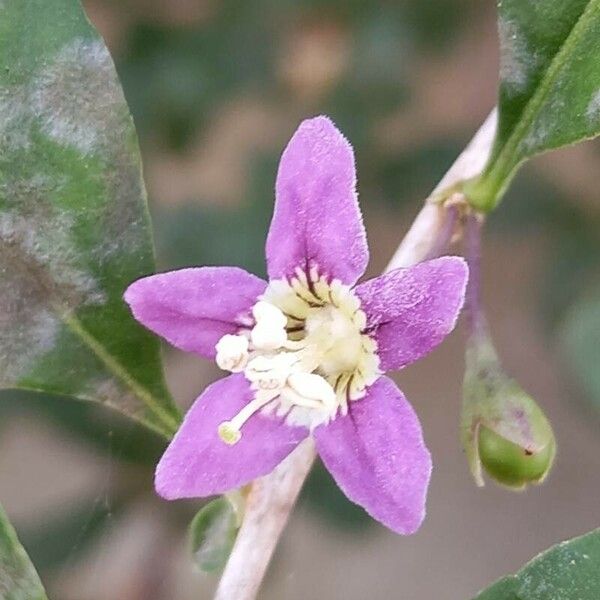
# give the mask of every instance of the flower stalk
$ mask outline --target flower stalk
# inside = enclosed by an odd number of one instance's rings
[[[461,440],[475,482],[480,487],[484,485],[483,470],[498,483],[511,489],[522,490],[529,484],[538,484],[544,481],[552,466],[556,449],[555,439],[550,423],[537,403],[522,389],[518,383],[507,376],[501,365],[489,333],[481,298],[481,239],[484,217],[473,210],[467,218],[466,233],[466,253],[470,271],[465,308],[469,333],[466,352],[466,367],[463,388],[463,403],[461,419]]]
[[[270,474],[254,482],[246,499],[245,514],[234,547],[221,578],[214,600],[229,600],[233,599],[250,600],[255,599],[280,536],[287,522],[294,504],[310,471],[316,456],[313,440],[308,438]]]

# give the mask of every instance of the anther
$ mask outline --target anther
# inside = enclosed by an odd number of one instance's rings
[[[336,394],[332,386],[321,376],[314,373],[307,373],[299,372],[290,374],[287,380],[287,384],[296,395],[298,399],[296,403],[300,404],[301,400],[305,400],[313,406],[316,401],[324,408],[332,410],[336,409]]]
[[[263,325],[262,323],[256,325],[251,332],[251,340],[254,347],[259,350],[272,351],[280,348],[287,342],[287,333],[284,328],[274,327],[270,325]]]
[[[287,324],[287,319],[283,312],[279,308],[272,304],[262,300],[253,305],[252,312],[257,325],[265,325],[275,329],[285,328]]]
[[[216,363],[221,369],[236,373],[243,371],[247,363],[249,354],[248,353],[249,342],[245,336],[227,334],[220,339],[215,346],[216,352]]]
[[[250,361],[245,372],[246,378],[253,383],[260,389],[265,390],[274,390],[281,389],[284,385],[295,364],[299,361],[300,358],[290,353],[283,353],[271,357],[263,356],[257,356]]]

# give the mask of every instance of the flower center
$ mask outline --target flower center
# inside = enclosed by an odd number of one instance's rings
[[[243,372],[252,385],[254,397],[236,416],[220,425],[219,434],[226,443],[235,444],[241,438],[241,427],[256,411],[271,412],[285,417],[288,424],[306,426],[312,429],[333,419],[339,414],[347,414],[349,402],[363,398],[367,389],[380,375],[375,341],[365,332],[366,315],[360,308],[360,302],[349,287],[336,280],[329,281],[313,267],[308,273],[298,268],[294,278],[271,281],[262,297],[252,309],[255,323],[251,329],[243,329],[236,335],[225,335],[216,346],[216,361],[221,368],[234,372]]]

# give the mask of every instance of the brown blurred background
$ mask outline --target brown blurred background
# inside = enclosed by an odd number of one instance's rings
[[[273,202],[273,184],[280,151],[302,118],[327,112],[355,145],[362,205],[371,246],[370,275],[382,270],[428,193],[495,103],[498,56],[494,3],[490,0],[403,0],[377,3],[364,0],[88,0],[83,4],[113,53],[139,132],[161,269],[198,264],[239,264],[260,274],[263,269],[263,244]],[[460,328],[431,356],[395,377],[418,411],[435,462],[426,522],[416,536],[404,538],[389,533],[347,502],[319,466],[314,471],[280,544],[260,597],[267,600],[344,599],[463,600],[553,543],[600,525],[600,418],[600,201],[597,180],[600,163],[600,144],[590,143],[539,158],[525,169],[490,222],[485,251],[485,297],[494,335],[506,367],[545,408],[555,427],[559,450],[556,466],[545,485],[516,495],[490,484],[480,491],[472,483],[457,438],[464,337]],[[95,408],[64,400],[3,393],[0,397],[0,485],[3,501],[54,600],[193,600],[210,598],[219,576],[198,573],[186,543],[186,529],[200,502],[163,503],[152,493],[152,468],[162,444],[131,424]],[[189,355],[167,351],[166,360],[171,390],[185,408],[218,373],[213,367]]]

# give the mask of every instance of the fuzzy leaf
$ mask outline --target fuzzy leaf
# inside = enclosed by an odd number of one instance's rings
[[[503,578],[479,594],[474,600],[597,600],[600,596],[600,528],[585,535],[556,545],[532,560],[515,575]]]
[[[597,57],[600,50],[600,0],[498,0],[501,55],[498,132],[490,161],[482,176],[467,193],[477,207],[486,210],[493,208],[520,163],[533,155],[596,136],[600,133],[600,62]]]
[[[5,600],[47,600],[42,584],[34,567],[18,539],[14,530],[0,505],[0,599]]]
[[[0,4],[0,231],[0,387],[44,391],[101,402],[124,412],[168,437],[176,429],[179,417],[164,384],[158,342],[134,322],[122,300],[123,289],[132,281],[155,270],[151,235],[138,146],[134,127],[111,59],[103,41],[88,22],[77,0],[8,0]]]

